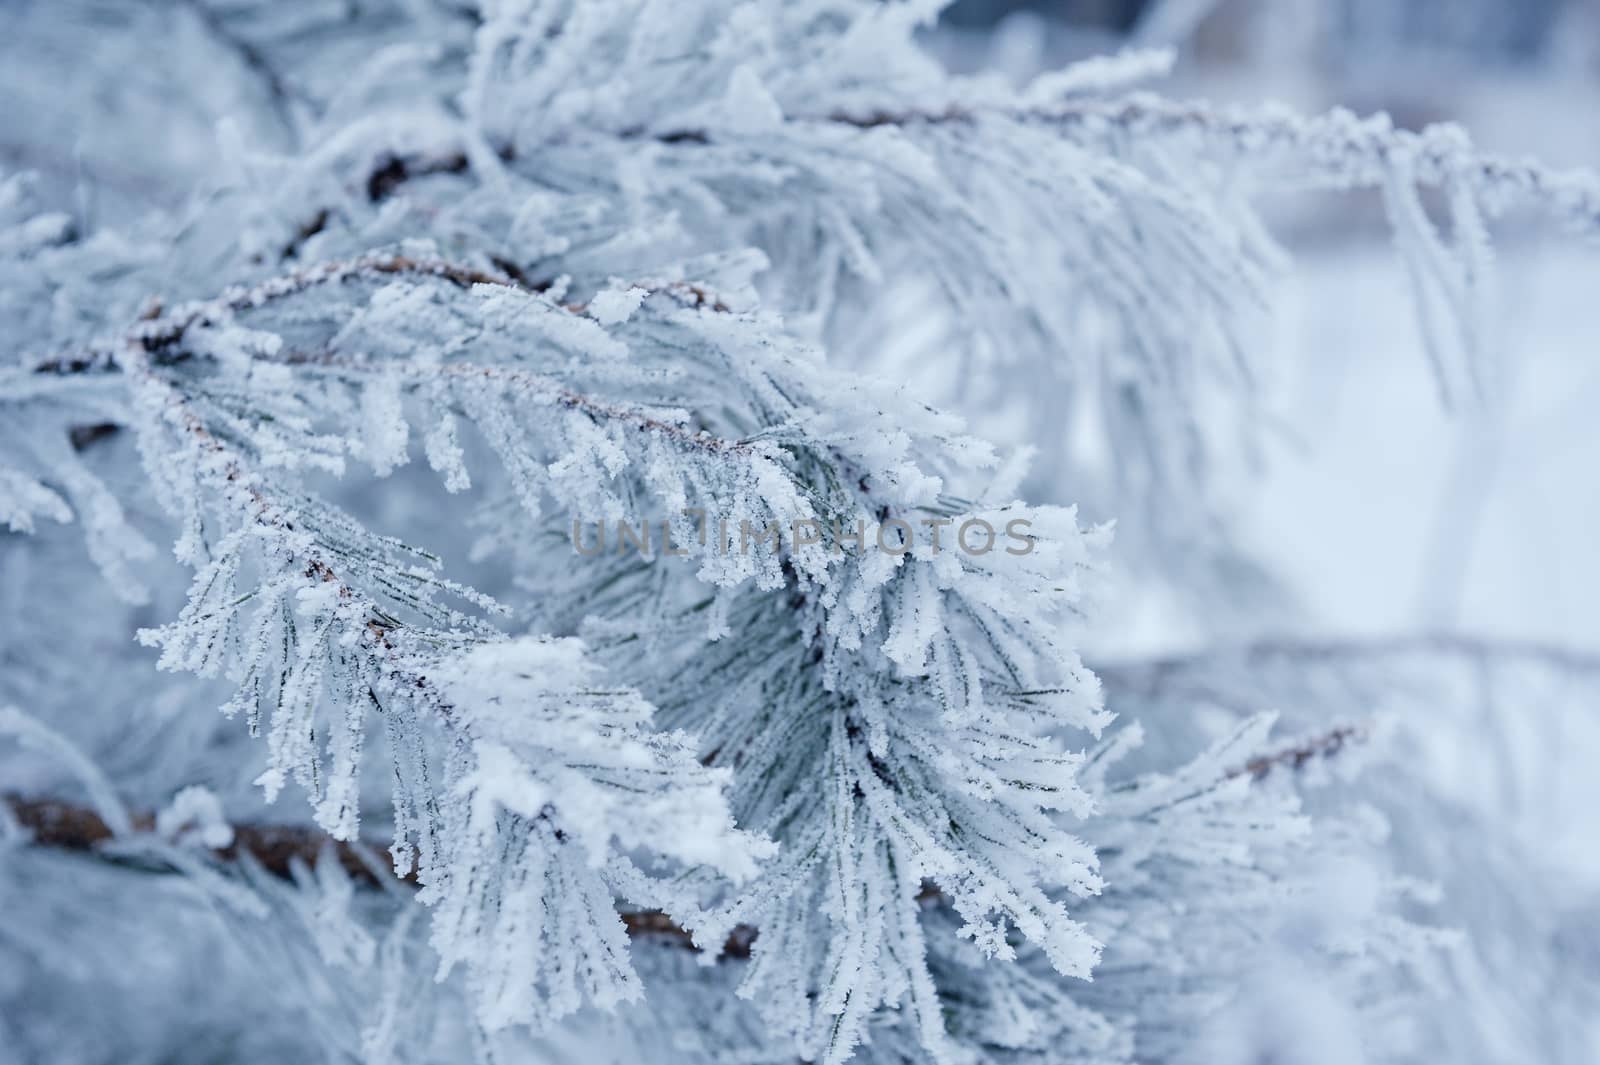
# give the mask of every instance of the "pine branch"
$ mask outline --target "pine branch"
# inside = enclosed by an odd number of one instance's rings
[[[1443,186],[1464,183],[1492,202],[1536,204],[1565,219],[1574,230],[1600,232],[1600,177],[1588,170],[1553,170],[1534,161],[1475,151],[1462,129],[1452,124],[1435,124],[1418,131],[1396,129],[1386,112],[1362,117],[1341,108],[1310,117],[1279,107],[1221,107],[1201,101],[1174,101],[1150,94],[1134,94],[1116,100],[1084,99],[1028,108],[952,106],[936,110],[837,111],[821,116],[795,116],[794,122],[852,127],[863,131],[889,127],[973,125],[988,117],[1057,127],[1092,134],[1111,132],[1145,139],[1191,135],[1254,157],[1276,151],[1304,166],[1303,180],[1352,187],[1380,187],[1398,161],[1407,165],[1410,180],[1420,185]],[[462,151],[437,155],[380,154],[363,182],[369,201],[379,203],[412,179],[438,173],[465,174],[472,164]],[[652,132],[641,126],[620,131],[621,139],[648,139],[666,145],[708,146],[719,141],[715,129],[683,128]],[[331,214],[326,206],[312,214],[282,254],[292,259],[305,239],[323,229]],[[508,163],[517,156],[511,146],[501,146],[496,153]]]
[[[1203,102],[1173,101],[1143,93],[1112,101],[1083,100],[1061,106],[1001,114],[1020,121],[1054,124],[1064,128],[1111,129],[1137,137],[1195,134],[1253,155],[1276,150],[1312,167],[1308,177],[1368,188],[1383,184],[1395,162],[1405,162],[1415,183],[1445,187],[1461,181],[1485,197],[1502,203],[1521,202],[1552,208],[1581,230],[1600,231],[1600,178],[1588,170],[1556,171],[1533,161],[1477,152],[1463,131],[1453,124],[1435,124],[1418,131],[1395,129],[1388,115],[1382,112],[1363,118],[1341,108],[1310,118],[1280,107],[1219,107]],[[927,115],[912,113],[834,114],[829,121],[867,128],[885,125],[970,122],[984,116],[982,111],[951,110]]]
[[[351,879],[369,888],[382,886],[377,870],[388,845],[372,840],[341,841],[312,826],[246,823],[232,823],[233,842],[209,852],[220,863],[235,862],[247,856],[272,876],[291,880],[297,864],[310,868],[331,857]],[[95,854],[116,835],[94,808],[51,798],[29,798],[13,793],[0,793],[0,800],[17,824],[29,833],[31,844],[72,852]],[[1257,756],[1226,774],[1229,779],[1247,775],[1258,781],[1277,769],[1299,770],[1314,759],[1333,757],[1352,743],[1362,742],[1368,734],[1362,727],[1343,726],[1284,748]],[[630,936],[698,951],[692,935],[659,910],[620,911],[619,915]],[[722,947],[722,956],[747,959],[759,930],[744,924],[735,927]],[[157,818],[148,812],[133,812],[129,818],[135,833],[154,831]],[[936,905],[944,898],[935,884],[925,883],[916,900],[923,905]],[[395,870],[396,881],[416,887],[416,870]]]
[[[223,863],[235,862],[247,856],[273,877],[292,879],[297,864],[310,868],[330,856],[353,881],[368,887],[382,886],[375,868],[388,846],[371,841],[340,841],[315,828],[307,826],[243,823],[232,825],[233,841],[225,847],[209,850],[212,857]],[[92,854],[101,853],[101,846],[115,839],[115,833],[92,807],[46,798],[29,798],[5,792],[0,799],[20,827],[28,831],[32,844],[70,852]],[[698,951],[691,934],[658,910],[623,911],[618,914],[631,936]],[[748,959],[757,930],[742,925],[735,928],[723,946],[724,956]],[[129,817],[136,833],[153,832],[157,820],[151,812],[136,812]],[[417,887],[415,871],[402,874],[396,871],[396,881]]]
[[[1112,132],[1149,143],[1152,138],[1193,135],[1251,158],[1277,153],[1301,167],[1297,179],[1346,187],[1380,187],[1396,165],[1404,165],[1412,182],[1432,186],[1465,185],[1495,205],[1525,204],[1542,208],[1579,232],[1600,233],[1600,176],[1586,169],[1555,170],[1531,161],[1476,151],[1462,129],[1452,124],[1436,124],[1417,131],[1396,129],[1385,112],[1363,118],[1341,108],[1310,117],[1279,107],[1221,107],[1202,102],[1173,101],[1145,93],[1112,100],[1077,100],[1046,107],[1011,108],[990,107],[832,113],[798,120],[869,130],[886,127],[971,125],[992,118],[1071,129],[1092,135]],[[665,144],[710,145],[719,139],[714,129],[686,128],[653,133],[650,138]],[[623,136],[644,136],[643,130],[629,130]]]
[[[510,271],[493,272],[458,262],[393,254],[375,254],[314,264],[253,284],[232,286],[213,299],[181,304],[168,311],[160,297],[151,299],[137,324],[122,339],[154,355],[179,343],[190,328],[214,324],[229,316],[280,301],[319,286],[394,275],[440,278],[462,288],[484,285],[504,287],[543,296],[551,286],[515,278]],[[27,367],[29,373],[63,375],[116,371],[118,367],[116,346],[102,343],[92,347],[43,359]],[[666,293],[676,297],[687,306],[731,314],[731,304],[704,285],[686,281],[652,281],[635,285],[650,294]],[[578,316],[587,312],[587,302],[556,303],[551,304]]]
[[[525,290],[515,281],[461,264],[389,255],[327,263],[253,285],[231,289],[215,299],[181,306],[163,315],[158,303],[125,335],[110,357],[131,379],[144,404],[191,449],[185,460],[246,527],[255,526],[278,545],[286,572],[299,571],[332,594],[357,621],[346,644],[409,702],[421,701],[450,731],[464,735],[463,719],[471,710],[458,705],[447,682],[420,673],[398,633],[408,627],[389,615],[361,586],[358,563],[355,578],[344,572],[345,554],[314,536],[306,537],[302,514],[258,470],[251,454],[208,425],[194,398],[162,372],[190,331],[316,287],[366,276],[404,274],[439,278],[460,286],[486,284]],[[757,456],[757,449],[689,431],[637,411],[609,405],[578,394],[546,378],[511,368],[458,365],[429,371],[516,381],[559,405],[594,419],[621,420],[640,430],[670,437],[674,442],[727,455]],[[236,846],[254,855],[258,845],[266,849],[268,864],[282,871],[328,844],[321,834],[247,828]],[[106,828],[79,814],[43,808],[32,816],[69,846],[92,847]],[[344,795],[324,825],[346,844],[335,850],[343,867],[351,870],[365,861],[356,837],[352,800]],[[623,916],[627,929],[690,944],[691,935],[658,911]],[[670,291],[692,305],[726,306],[696,286],[666,282],[651,291]],[[751,934],[734,927],[723,946],[737,956],[748,956]],[[286,360],[298,365],[341,365],[345,369],[359,368],[331,354]],[[557,845],[570,842],[559,829],[547,837]],[[393,864],[396,871],[410,872],[409,860]],[[581,314],[582,305],[565,305],[564,313]],[[374,701],[378,698],[370,682],[367,689]]]

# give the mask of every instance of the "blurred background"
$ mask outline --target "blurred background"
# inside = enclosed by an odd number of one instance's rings
[[[1591,768],[1600,732],[1600,246],[1509,219],[1494,230],[1495,284],[1481,318],[1496,374],[1483,401],[1445,406],[1434,383],[1414,296],[1379,195],[1297,194],[1262,207],[1290,262],[1275,282],[1262,381],[1269,433],[1229,503],[1240,548],[1288,590],[1294,606],[1280,615],[1226,603],[1199,620],[1150,596],[1092,635],[1110,657],[1151,652],[1180,663],[1194,650],[1232,643],[1250,650],[1181,681],[1152,681],[1193,697],[1164,720],[1112,684],[1115,706],[1175,730],[1208,727],[1208,704],[1281,708],[1288,734],[1314,732],[1342,714],[1390,721],[1395,738],[1351,791],[1328,791],[1317,810],[1381,809],[1392,866],[1443,889],[1426,919],[1466,931],[1469,943],[1427,1042],[1442,1061],[1600,1061],[1600,861],[1594,846],[1600,787]],[[1576,0],[959,0],[928,42],[950,67],[1024,81],[1069,59],[1134,47],[1172,47],[1178,60],[1160,93],[1252,105],[1275,99],[1307,114],[1342,106],[1361,114],[1384,111],[1402,128],[1459,122],[1480,149],[1568,168],[1600,165],[1600,1]],[[1310,1060],[1321,1052],[1295,1040],[1295,1051],[1258,1048],[1250,1062]]]
[[[1242,500],[1251,545],[1303,598],[1303,624],[1326,634],[1365,635],[1444,629],[1591,648],[1600,647],[1600,419],[1600,363],[1594,350],[1600,327],[1600,258],[1592,244],[1510,226],[1496,232],[1498,293],[1484,316],[1501,370],[1495,404],[1447,411],[1436,398],[1412,301],[1379,197],[1325,194],[1268,205],[1272,230],[1294,261],[1280,282],[1267,387],[1274,432]],[[989,71],[1022,81],[1074,58],[1132,47],[1173,47],[1179,61],[1161,92],[1244,104],[1275,100],[1313,114],[1335,106],[1388,113],[1401,128],[1459,121],[1480,148],[1566,167],[1600,163],[1600,1],[1574,0],[958,0],[928,42],[948,65],[967,72]],[[1205,633],[1176,631],[1155,609],[1120,636],[1154,644],[1199,642]]]

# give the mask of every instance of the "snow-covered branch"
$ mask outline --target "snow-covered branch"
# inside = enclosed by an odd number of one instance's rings
[[[335,839],[319,827],[266,823],[229,823],[230,841],[211,850],[213,858],[224,864],[246,858],[274,877],[290,878],[297,864],[309,869],[324,861],[335,861],[353,881],[379,888],[389,882],[385,874],[391,872],[396,882],[417,886],[416,869],[391,865],[380,856],[390,845],[381,841]],[[130,812],[122,829],[114,829],[94,807],[57,799],[0,793],[0,803],[15,826],[24,831],[29,845],[94,854],[100,846],[131,834],[156,831],[158,815],[143,811]],[[1244,776],[1259,779],[1279,768],[1295,771],[1314,759],[1334,756],[1348,744],[1365,738],[1361,728],[1349,726],[1287,746],[1258,753],[1224,774],[1224,778]],[[697,951],[696,938],[661,911],[623,908],[618,912],[629,936],[657,939]],[[759,930],[742,924],[733,929],[717,953],[719,957],[747,959]],[[934,903],[943,899],[936,885],[926,882],[917,894],[917,902]],[[114,849],[105,856],[118,861]]]
[[[1199,101],[1179,101],[1141,92],[1121,98],[1079,100],[1023,108],[954,106],[937,111],[836,112],[813,120],[861,129],[950,125],[972,126],[989,119],[1037,124],[1060,129],[1065,136],[1099,144],[1130,137],[1146,148],[1169,138],[1190,138],[1209,157],[1232,164],[1236,172],[1293,184],[1346,188],[1383,188],[1400,169],[1410,181],[1426,186],[1469,189],[1493,212],[1525,207],[1546,214],[1573,231],[1591,235],[1600,232],[1600,177],[1587,170],[1555,170],[1531,158],[1513,158],[1477,150],[1461,126],[1440,123],[1417,131],[1396,128],[1386,113],[1363,116],[1341,109],[1310,116],[1279,106],[1217,105]],[[707,131],[679,130],[659,135],[670,143],[705,143],[713,136]]]
[[[1089,669],[1074,650],[1108,586],[1109,518],[1118,518],[1118,565],[1212,632],[1253,611],[1259,570],[1229,529],[1225,492],[1261,429],[1254,330],[1281,261],[1250,202],[1263,186],[1382,187],[1405,259],[1434,316],[1438,378],[1447,394],[1485,392],[1494,368],[1472,325],[1488,286],[1487,215],[1531,205],[1586,233],[1600,227],[1595,181],[1477,153],[1454,131],[1164,100],[1130,90],[1167,69],[1170,55],[1107,56],[1014,90],[999,80],[950,77],[918,43],[939,4],[922,0],[368,0],[355,4],[140,4],[61,93],[94,121],[99,156],[166,124],[108,118],[106,99],[201,115],[208,70],[230,69],[248,106],[192,145],[169,136],[154,173],[196,175],[193,197],[95,213],[87,183],[69,212],[46,182],[0,177],[0,697],[38,712],[96,809],[59,802],[61,770],[29,748],[0,815],[0,955],[57,965],[63,921],[44,917],[74,863],[54,850],[94,851],[95,913],[125,914],[118,879],[181,916],[192,892],[212,904],[218,939],[254,943],[263,913],[308,931],[274,948],[274,982],[309,988],[305,1015],[336,1057],[501,1057],[561,1058],[562,1030],[670,975],[651,1047],[736,1065],[1177,1060],[1198,1025],[1283,956],[1316,965],[1361,1021],[1400,1011],[1442,936],[1397,914],[1411,886],[1380,871],[1326,920],[1327,868],[1360,868],[1380,827],[1353,801],[1308,812],[1300,794],[1382,748],[1367,690],[1338,702],[1264,680],[1399,659],[1400,646],[1278,643]],[[34,3],[0,16],[47,41],[27,70],[84,37]],[[1418,198],[1426,185],[1449,193],[1448,233]],[[252,812],[304,793],[310,814]],[[987,444],[990,431],[1034,444],[1032,456]],[[28,157],[54,142],[31,125],[19,136]],[[0,1001],[32,985],[3,970]]]

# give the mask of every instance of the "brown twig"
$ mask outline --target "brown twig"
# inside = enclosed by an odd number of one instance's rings
[[[468,159],[464,153],[456,152],[443,156],[402,156],[391,154],[380,157],[369,174],[364,186],[369,202],[376,204],[390,197],[403,184],[418,177],[442,173],[462,173],[468,169]]]
[[[294,826],[242,824],[233,826],[233,842],[212,852],[219,860],[235,861],[247,853],[272,875],[288,879],[297,860],[309,867],[316,865],[325,852],[332,855],[352,878],[372,886],[378,882],[355,845],[333,840],[322,832]],[[12,793],[0,797],[20,826],[29,830],[35,843],[68,851],[91,853],[115,837],[112,829],[94,809],[53,799],[29,799]],[[156,818],[146,811],[129,815],[136,832],[153,832]]]
[[[1262,779],[1276,769],[1298,770],[1314,759],[1333,757],[1350,744],[1364,741],[1367,737],[1367,729],[1358,725],[1347,725],[1335,728],[1321,735],[1309,738],[1277,751],[1255,757],[1225,775],[1230,779],[1247,775],[1256,780]]]
[[[273,876],[289,880],[297,864],[311,869],[329,855],[354,881],[370,887],[381,884],[374,866],[381,867],[384,848],[375,844],[338,842],[319,830],[301,826],[245,823],[232,825],[233,841],[225,847],[208,851],[218,862],[234,862],[247,855]],[[18,824],[29,832],[35,845],[86,854],[97,854],[116,836],[99,814],[89,807],[52,799],[32,799],[5,793],[0,800]],[[619,913],[629,935],[694,950],[692,935],[659,911],[645,910]],[[723,954],[735,958],[748,958],[756,935],[755,929],[742,925],[735,927],[724,945]],[[130,819],[136,832],[152,832],[156,817],[146,812],[133,814]],[[415,873],[396,877],[397,882],[415,886]]]
[[[298,227],[294,236],[284,247],[279,255],[281,260],[296,258],[304,244],[313,237],[325,230],[331,216],[330,211],[326,208],[322,208]]]
[[[443,154],[413,153],[403,154],[387,151],[376,156],[361,184],[365,191],[368,202],[375,205],[386,201],[410,181],[429,175],[466,173],[470,168],[470,160],[463,151],[450,151]],[[305,240],[324,229],[334,213],[334,209],[323,205],[299,228],[296,236],[283,250],[282,259],[293,258]],[[495,265],[524,284],[527,280],[516,268],[507,269],[501,260]],[[509,162],[515,155],[510,149],[502,149],[499,153],[501,159]]]

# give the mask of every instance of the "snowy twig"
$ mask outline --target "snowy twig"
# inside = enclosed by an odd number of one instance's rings
[[[233,842],[210,852],[217,860],[231,863],[247,856],[272,876],[289,879],[296,864],[313,867],[329,855],[353,881],[372,887],[382,885],[374,870],[374,858],[387,850],[387,843],[335,840],[320,830],[310,826],[242,823],[232,825]],[[32,844],[71,852],[96,853],[99,847],[118,835],[93,807],[47,798],[28,798],[13,794],[0,794],[0,805],[31,838]],[[660,911],[645,910],[619,913],[630,936],[654,940],[694,950],[693,936]],[[756,931],[748,926],[737,926],[722,947],[725,957],[748,958]],[[155,830],[156,816],[148,812],[135,812],[129,818],[133,832],[146,833]],[[396,872],[397,879],[415,888],[416,871]]]
[[[216,323],[232,315],[275,303],[316,287],[367,278],[397,275],[438,278],[463,288],[486,285],[515,289],[533,294],[543,294],[551,287],[547,284],[530,284],[502,272],[498,273],[450,260],[393,254],[374,254],[310,265],[254,284],[232,286],[216,298],[183,304],[166,311],[164,301],[153,297],[138,324],[125,335],[124,342],[135,344],[150,354],[176,345],[190,329]],[[115,369],[116,346],[102,343],[88,349],[47,357],[29,366],[29,373],[67,375]],[[689,306],[727,314],[732,309],[725,299],[702,284],[684,281],[660,281],[634,285],[648,294],[667,293]],[[587,303],[552,303],[573,314],[584,314],[590,309]]]
[[[387,850],[387,843],[364,840],[336,840],[315,827],[295,825],[232,823],[232,842],[210,851],[219,861],[231,862],[247,856],[272,876],[289,879],[298,863],[310,868],[329,856],[354,880],[370,887],[382,886],[373,857]],[[118,834],[94,808],[51,798],[29,798],[14,794],[0,794],[0,809],[30,834],[32,844],[68,851],[91,853]],[[1229,778],[1248,776],[1258,781],[1279,768],[1296,772],[1314,759],[1333,757],[1349,745],[1364,740],[1368,734],[1362,726],[1348,725],[1251,758],[1225,774]],[[697,951],[693,935],[659,910],[634,910],[618,914],[631,937],[649,939]],[[759,931],[747,925],[737,925],[730,933],[720,954],[727,957],[746,959]],[[127,832],[147,833],[155,829],[156,816],[147,812],[129,813]],[[925,883],[916,900],[930,906],[945,899],[935,884]],[[394,868],[395,878],[411,887],[417,884],[416,869]]]
[[[1148,142],[1150,138],[1195,135],[1246,160],[1279,157],[1294,164],[1291,174],[1303,184],[1369,188],[1383,187],[1395,166],[1405,164],[1411,179],[1419,185],[1470,187],[1491,209],[1526,204],[1543,209],[1576,231],[1600,233],[1600,177],[1587,170],[1554,170],[1529,159],[1517,159],[1476,151],[1463,130],[1452,124],[1435,124],[1418,131],[1396,129],[1385,112],[1362,118],[1343,108],[1309,117],[1280,106],[1224,107],[1200,101],[1174,101],[1146,93],[1110,100],[1083,99],[1040,108],[952,107],[929,111],[907,110],[833,113],[801,120],[863,129],[978,123],[987,118],[1056,126],[1092,135],[1113,132]],[[707,145],[719,139],[714,129],[681,128],[653,134],[661,143]]]
[[[1276,151],[1300,164],[1307,178],[1344,187],[1381,187],[1397,162],[1408,163],[1411,179],[1421,185],[1446,186],[1463,184],[1477,192],[1489,207],[1504,207],[1519,203],[1539,206],[1579,231],[1600,231],[1600,177],[1587,170],[1556,171],[1530,159],[1517,159],[1476,151],[1462,128],[1449,123],[1432,125],[1418,131],[1395,129],[1388,115],[1381,112],[1364,118],[1342,108],[1309,118],[1279,106],[1219,107],[1203,102],[1179,102],[1142,94],[1111,102],[1088,101],[1028,117],[1069,126],[1110,127],[1141,136],[1195,133],[1253,156]]]
[[[210,851],[217,860],[230,863],[247,856],[272,876],[288,879],[298,863],[310,868],[329,856],[354,880],[369,887],[381,886],[373,858],[388,850],[385,842],[335,840],[317,828],[297,825],[232,823],[233,842]],[[93,853],[117,834],[92,807],[49,798],[28,798],[14,794],[0,794],[0,812],[6,813],[30,834],[32,844],[73,852]],[[1260,780],[1276,769],[1298,770],[1314,759],[1332,757],[1349,745],[1365,738],[1366,731],[1358,726],[1342,726],[1319,736],[1250,759],[1226,775]],[[693,935],[658,910],[638,910],[619,913],[628,935],[698,951]],[[759,931],[746,924],[733,928],[720,953],[725,957],[747,959]],[[152,832],[157,818],[147,811],[128,815],[132,832]],[[937,904],[943,897],[935,885],[926,884],[916,898],[924,905]],[[416,887],[415,869],[394,869],[397,880]]]

